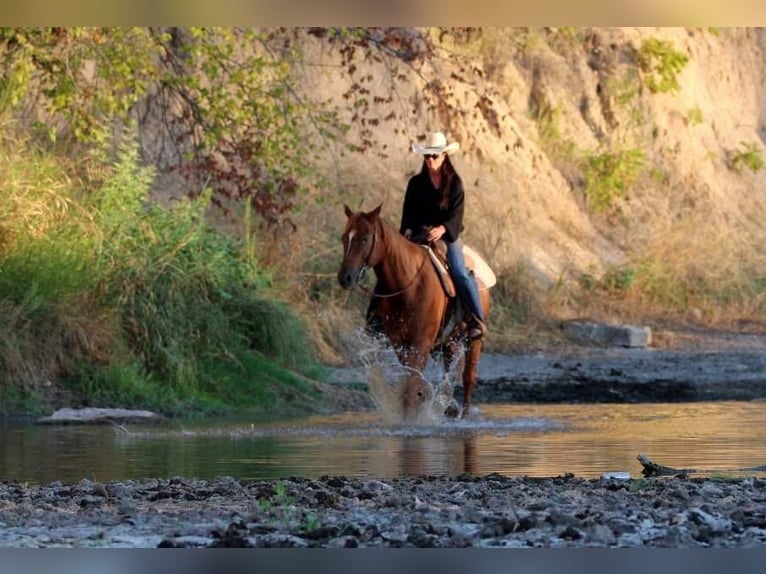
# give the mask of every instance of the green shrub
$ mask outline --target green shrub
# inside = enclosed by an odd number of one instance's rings
[[[113,174],[96,196],[97,220],[102,236],[99,252],[99,272],[105,297],[119,309],[123,328],[129,343],[141,359],[146,370],[161,380],[193,393],[215,389],[220,383],[218,362],[229,365],[228,369],[241,370],[244,355],[253,352],[260,353],[286,366],[307,367],[312,361],[311,346],[301,321],[286,305],[275,300],[269,290],[270,278],[247,253],[244,241],[216,231],[206,222],[205,213],[211,197],[207,193],[194,200],[181,201],[171,210],[146,202],[150,174],[137,167],[136,149],[124,153]],[[254,376],[258,373],[243,373],[243,376]]]
[[[656,38],[647,38],[642,43],[638,53],[638,64],[643,76],[644,82],[652,93],[676,92],[681,88],[676,78],[688,62],[688,56],[674,49],[673,44],[668,41],[660,40]]]
[[[730,168],[739,173],[746,167],[755,173],[764,167],[764,161],[761,155],[760,147],[755,143],[740,142],[740,150],[730,152],[729,163]]]
[[[58,192],[67,210],[50,209],[45,181],[35,180],[35,162],[27,162],[29,172],[15,178],[0,192],[10,220],[4,222],[5,238],[0,256],[0,306],[4,319],[0,326],[0,394],[7,399],[2,409],[32,411],[31,403],[39,402],[38,409],[52,397],[83,404],[156,408],[169,413],[222,410],[233,407],[265,407],[280,397],[306,397],[314,392],[293,371],[310,372],[314,364],[313,349],[303,321],[276,294],[269,273],[261,268],[243,239],[215,230],[208,221],[209,194],[164,208],[147,200],[153,173],[140,167],[135,146],[123,151],[98,188],[78,202],[65,182]],[[10,170],[0,157],[0,172]],[[24,158],[12,158],[16,170]]]
[[[636,276],[636,270],[631,267],[610,267],[604,275],[601,281],[602,286],[608,291],[612,293],[617,293],[627,291],[634,283]]]
[[[687,117],[687,124],[694,126],[701,125],[703,122],[703,115],[702,111],[699,107],[695,107],[688,110]]]
[[[586,156],[583,161],[583,167],[585,182],[584,193],[591,208],[596,211],[601,211],[611,205],[615,199],[622,196],[636,180],[645,163],[645,153],[641,150],[636,148],[611,150],[592,155]]]

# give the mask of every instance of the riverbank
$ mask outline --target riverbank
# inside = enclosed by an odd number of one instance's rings
[[[541,403],[610,403],[766,400],[766,335],[705,330],[667,330],[656,333],[652,347],[628,348],[616,346],[598,346],[568,345],[507,353],[487,352],[482,355],[478,369],[477,383],[473,395],[473,404],[518,402]],[[329,381],[344,389],[358,388],[364,385],[365,373],[363,366],[351,365],[333,371]],[[340,391],[338,400],[353,401],[355,395]],[[455,390],[455,397],[462,397],[462,387],[459,383]],[[361,408],[365,402],[356,396],[357,403]]]
[[[766,544],[766,480],[755,478],[733,479],[670,478],[622,480],[608,479],[586,480],[571,476],[541,479],[493,475],[482,477],[465,475],[452,478],[424,477],[399,480],[360,480],[334,476],[316,480],[291,478],[275,481],[241,482],[225,476],[209,482],[180,478],[102,484],[85,480],[69,485],[57,483],[37,487],[8,481],[0,484],[0,547],[285,547],[289,548],[424,547],[446,548],[647,547],[760,547]]]

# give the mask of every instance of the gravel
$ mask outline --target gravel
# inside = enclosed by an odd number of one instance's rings
[[[239,481],[226,476],[210,481],[178,479],[101,483],[85,480],[69,485],[58,483],[36,486],[10,482],[0,483],[0,546],[27,547],[323,547],[342,548],[369,547],[495,548],[560,547],[758,547],[766,544],[766,480],[751,477],[731,480],[700,478],[583,479],[572,476],[541,478],[466,475],[451,478],[428,477],[394,480],[354,479],[333,476],[320,479],[287,478],[275,481]]]

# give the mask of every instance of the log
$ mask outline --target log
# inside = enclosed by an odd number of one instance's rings
[[[639,454],[637,458],[643,467],[642,474],[647,477],[656,476],[683,476],[699,472],[695,469],[678,469],[661,465],[656,463],[643,454]]]
[[[658,464],[642,454],[638,454],[637,458],[643,467],[642,474],[647,477],[660,476],[673,476],[682,477],[691,474],[705,474],[725,472],[766,472],[766,465],[762,465],[735,469],[713,469],[705,470],[689,468],[683,469],[678,469]]]

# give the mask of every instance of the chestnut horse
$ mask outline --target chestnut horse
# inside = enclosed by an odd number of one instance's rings
[[[344,206],[347,222],[342,237],[344,253],[338,276],[339,285],[345,289],[357,288],[367,268],[372,268],[378,280],[377,291],[372,296],[381,298],[377,311],[382,318],[383,329],[402,364],[408,367],[409,374],[404,388],[403,403],[405,418],[412,419],[420,406],[431,394],[430,383],[424,380],[422,375],[432,353],[442,351],[446,371],[457,352],[464,344],[463,389],[462,417],[468,414],[482,348],[482,340],[468,340],[465,323],[462,319],[462,306],[455,297],[448,296],[424,246],[412,242],[399,233],[388,221],[380,217],[381,205],[369,212],[353,212],[348,206]],[[487,320],[490,301],[489,290],[479,283],[479,292],[482,306]]]

